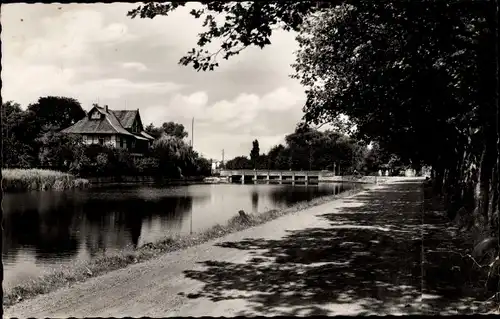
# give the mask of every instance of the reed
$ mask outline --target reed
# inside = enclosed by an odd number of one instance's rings
[[[77,188],[84,188],[89,186],[89,180],[78,178],[70,174],[57,171],[38,169],[2,169],[2,189],[7,192],[43,190],[61,190]]]

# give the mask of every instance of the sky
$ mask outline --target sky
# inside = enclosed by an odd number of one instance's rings
[[[14,4],[2,5],[1,15],[2,29],[2,101],[15,101],[25,107],[42,96],[68,96],[79,100],[85,110],[89,110],[93,103],[106,104],[112,109],[139,109],[144,126],[152,123],[158,127],[164,122],[172,121],[183,124],[191,137],[191,121],[194,116],[194,148],[207,158],[220,159],[224,148],[225,160],[241,155],[249,155],[253,140],[258,138],[261,153],[266,152],[274,145],[284,142],[284,136],[292,132],[303,115],[302,110],[305,100],[304,88],[296,80],[289,77],[293,72],[294,53],[298,48],[294,34],[280,31],[271,36],[272,45],[263,49],[252,47],[228,60],[221,60],[219,68],[211,72],[197,72],[190,66],[180,66],[178,60],[197,43],[197,34],[202,30],[201,20],[196,20],[188,13],[195,2],[166,17],[158,16],[153,19],[131,19],[126,12],[138,6],[130,3],[101,4]]]

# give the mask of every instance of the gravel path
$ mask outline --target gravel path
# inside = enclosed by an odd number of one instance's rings
[[[370,190],[281,217],[271,222],[184,250],[170,253],[156,259],[127,267],[67,288],[23,302],[4,310],[6,317],[130,317],[272,315],[349,315],[372,314],[417,314],[423,311],[422,298],[433,298],[423,293],[422,266],[422,203],[421,179],[400,178],[375,186]]]

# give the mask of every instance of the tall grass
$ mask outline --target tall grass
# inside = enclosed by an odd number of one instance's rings
[[[2,187],[4,191],[21,191],[44,190],[54,189],[55,190],[60,190],[76,188],[83,188],[88,186],[89,182],[85,179],[77,178],[73,175],[57,171],[37,169],[2,169]]]
[[[307,202],[300,202],[281,210],[272,210],[257,214],[248,214],[248,218],[244,220],[238,215],[233,217],[224,225],[218,224],[210,228],[191,235],[176,235],[168,237],[153,243],[148,243],[136,249],[129,247],[117,252],[100,256],[89,261],[81,261],[71,265],[66,265],[34,280],[18,285],[4,292],[3,306],[9,307],[23,300],[29,299],[41,294],[50,292],[62,287],[69,286],[75,283],[84,281],[89,278],[93,277],[137,263],[148,260],[166,253],[190,247],[239,231],[268,222],[282,216],[325,203],[330,201],[357,193],[365,189],[367,185],[357,184],[354,188],[335,195],[329,195],[317,198]]]

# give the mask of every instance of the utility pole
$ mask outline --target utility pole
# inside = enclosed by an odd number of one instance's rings
[[[223,169],[224,167],[224,149],[222,149],[222,165],[221,165]]]

